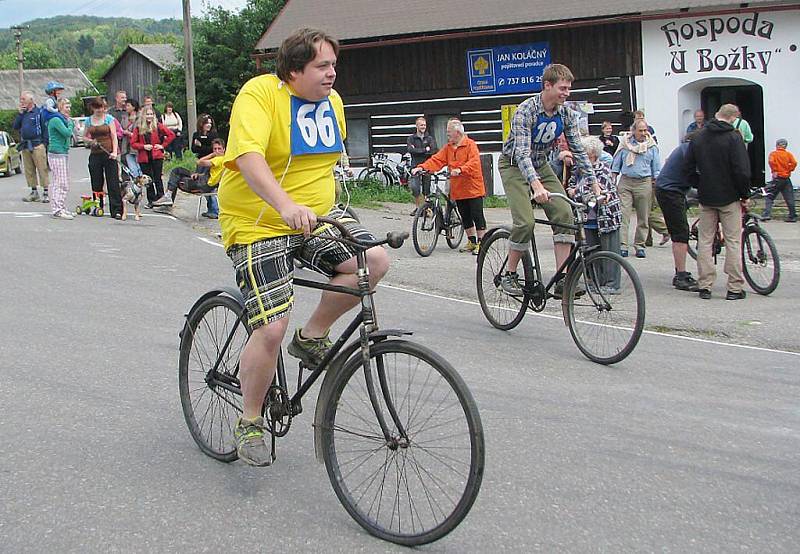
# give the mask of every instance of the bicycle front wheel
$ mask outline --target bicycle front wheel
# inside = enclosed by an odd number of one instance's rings
[[[476,405],[466,385],[452,366],[437,354],[422,346],[402,340],[390,340],[373,344],[370,350],[369,374],[365,373],[360,351],[349,359],[336,378],[325,401],[322,440],[324,461],[331,483],[338,498],[350,515],[371,534],[387,541],[409,546],[425,544],[440,539],[454,529],[466,517],[478,494],[483,476],[485,447],[481,421]],[[389,429],[390,439],[385,438],[375,411],[382,413]],[[399,432],[393,413],[404,429],[406,438]]]
[[[238,372],[240,355],[250,335],[250,328],[241,321],[240,317],[244,309],[238,302],[228,296],[218,295],[207,299],[189,314],[182,334],[179,363],[179,387],[181,404],[186,422],[192,437],[203,452],[220,461],[231,462],[237,459],[236,444],[233,432],[236,420],[241,415],[243,404],[240,396],[222,385],[239,386]]]
[[[570,332],[579,350],[592,361],[602,364],[616,363],[626,358],[635,348],[643,331],[645,315],[645,297],[638,275],[630,264],[615,252],[598,251],[591,254],[574,265],[567,278],[563,303]]]
[[[416,213],[413,220],[412,235],[412,241],[415,249],[418,254],[423,257],[429,256],[435,248],[440,234],[442,221],[437,210],[432,203],[426,201]]]
[[[452,249],[457,249],[460,245],[463,239],[464,231],[460,214],[457,208],[451,205],[449,205],[447,209],[449,214],[448,220],[448,224],[446,228],[446,238],[448,246]]]
[[[502,286],[501,282],[507,270],[509,248],[510,232],[506,229],[498,229],[484,236],[481,244],[477,264],[476,284],[479,301],[484,315],[493,326],[502,330],[510,330],[517,326],[522,320],[526,312],[528,304],[528,297],[524,290],[525,284],[533,281],[534,276],[533,268],[527,251],[521,259],[523,270],[519,284],[524,288],[522,294],[509,294]]]
[[[369,169],[365,176],[365,181],[372,181],[376,182],[381,186],[385,188],[391,186],[395,182],[394,178],[385,170],[379,167],[376,167]]]
[[[746,228],[742,236],[742,264],[744,276],[748,283],[758,294],[769,295],[777,288],[780,278],[780,261],[776,247],[772,239],[766,231],[759,227],[752,226]]]

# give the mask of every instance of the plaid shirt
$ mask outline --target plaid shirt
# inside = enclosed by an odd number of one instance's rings
[[[606,196],[605,203],[596,205],[598,229],[600,233],[609,233],[619,229],[621,222],[621,204],[617,189],[616,183],[612,176],[610,168],[598,159],[593,167],[594,173],[602,193]],[[593,195],[591,186],[588,179],[578,176],[574,171],[566,188],[575,188],[574,200],[585,204]]]
[[[546,114],[541,101],[541,94],[537,94],[519,104],[512,121],[510,134],[503,146],[503,154],[510,159],[510,163],[516,163],[529,184],[539,178],[536,170],[548,163],[549,153],[556,147],[558,136],[548,143],[532,143],[532,134],[539,114]],[[578,171],[586,175],[590,184],[596,183],[591,164],[582,146],[578,123],[579,117],[577,113],[562,105],[557,108],[556,113],[560,114],[563,124],[564,134],[575,161]]]

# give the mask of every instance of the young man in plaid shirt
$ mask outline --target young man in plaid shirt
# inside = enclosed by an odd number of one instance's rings
[[[576,165],[576,170],[587,178],[595,195],[599,195],[600,191],[590,162],[582,145],[577,113],[566,108],[563,104],[569,96],[574,78],[569,68],[560,64],[551,64],[545,68],[542,78],[543,90],[518,106],[512,121],[510,134],[504,145],[499,162],[499,170],[512,214],[513,224],[510,240],[507,272],[500,283],[504,291],[513,295],[522,295],[516,270],[520,259],[529,248],[534,226],[534,214],[530,199],[532,190],[533,199],[543,207],[550,222],[556,224],[574,224],[570,205],[562,199],[550,199],[550,193],[565,193],[563,186],[548,164],[548,156],[556,145],[558,138],[563,132]],[[565,261],[575,240],[574,231],[554,225],[554,249],[557,267]],[[556,295],[563,289],[563,280],[556,285]]]

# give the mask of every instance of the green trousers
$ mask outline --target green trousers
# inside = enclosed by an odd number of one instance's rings
[[[519,169],[516,165],[511,164],[506,156],[501,155],[499,161],[499,170],[510,209],[512,214],[513,223],[509,247],[514,250],[524,251],[529,248],[535,222],[534,211],[531,201],[531,188]],[[550,223],[574,225],[574,217],[571,207],[564,199],[555,198],[542,206]],[[545,189],[552,193],[565,193],[563,186],[548,164],[536,170]],[[553,225],[553,242],[571,244],[575,242],[575,234],[573,230]]]

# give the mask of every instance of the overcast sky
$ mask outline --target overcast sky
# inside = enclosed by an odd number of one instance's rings
[[[138,0],[0,0],[0,27],[4,28],[34,19],[51,17],[61,15],[90,15],[102,17],[118,17],[162,19],[167,18],[182,19],[182,0],[162,0],[158,1]],[[200,15],[206,5],[220,6],[232,10],[237,10],[246,4],[246,0],[191,0],[192,15]]]

